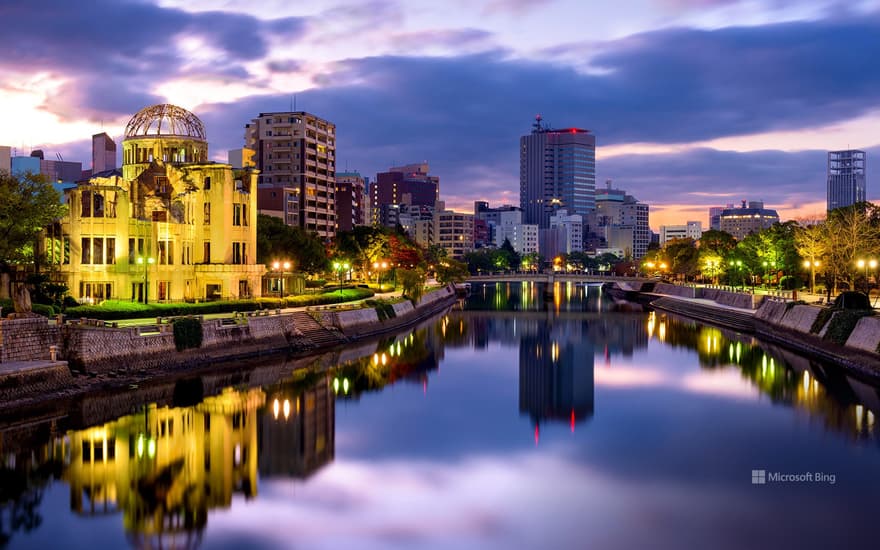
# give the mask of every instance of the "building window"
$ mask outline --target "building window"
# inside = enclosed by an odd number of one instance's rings
[[[204,182],[204,190],[210,190],[211,188],[211,177],[205,177]]]
[[[83,237],[81,241],[81,264],[87,265],[92,263],[91,257],[92,247],[91,238],[87,237]]]
[[[242,265],[247,263],[247,250],[246,243],[238,242],[233,242],[233,254],[232,263],[238,265]]]
[[[157,297],[159,301],[168,301],[170,294],[170,281],[158,281],[158,292]]]
[[[204,224],[206,225],[210,225],[211,221],[211,203],[207,202],[205,203],[204,204]]]
[[[203,244],[203,263],[207,264],[211,263],[211,246],[210,242],[206,241]]]
[[[237,203],[233,203],[233,217],[232,226],[241,226],[241,205]]]
[[[163,241],[159,240],[158,243],[158,261],[159,265],[173,265],[173,241]]]
[[[106,255],[105,253],[106,264],[111,265],[116,263],[115,246],[115,237],[107,237],[106,240]]]

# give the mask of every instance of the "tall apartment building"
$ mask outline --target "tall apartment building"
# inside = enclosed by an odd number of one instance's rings
[[[429,175],[429,164],[425,162],[390,168],[387,172],[378,173],[376,180],[370,184],[370,198],[371,224],[376,225],[393,226],[392,220],[388,219],[386,215],[389,209],[401,204],[433,207],[439,199],[439,177]]]
[[[849,206],[866,200],[866,152],[859,150],[829,151],[827,165],[827,210],[830,211],[835,209]]]
[[[630,256],[636,260],[641,259],[645,254],[651,239],[651,232],[648,224],[649,212],[649,205],[640,202],[623,190],[611,188],[609,181],[606,189],[596,193],[596,211],[597,229],[601,231],[606,242],[606,247],[623,249],[624,256]]]
[[[434,213],[434,243],[444,248],[449,256],[456,259],[462,259],[464,255],[474,249],[473,238],[473,214],[468,214],[447,210],[441,201]]]
[[[335,183],[336,172],[335,163],[336,139],[335,124],[304,111],[262,113],[245,126],[245,146],[254,150],[256,167],[260,170],[259,185],[261,189],[272,187],[292,190],[295,206],[286,222],[316,233],[323,238],[328,239],[334,237],[336,228]]]
[[[595,208],[595,137],[586,130],[578,128],[552,129],[543,125],[539,115],[530,134],[520,138],[520,205],[523,211],[523,223],[536,224],[541,228],[549,228],[549,218],[557,209],[566,208],[570,213],[585,216]]]
[[[779,221],[779,217],[776,211],[771,209],[765,209],[763,201],[753,201],[747,202],[743,200],[740,208],[725,209],[720,216],[720,230],[728,233],[739,241],[751,233],[756,233],[768,228]]]
[[[336,205],[337,231],[351,231],[353,227],[366,224],[366,202],[365,179],[357,172],[344,172],[336,174]]]
[[[663,244],[670,240],[677,239],[683,239],[688,238],[696,241],[700,239],[702,235],[702,222],[698,221],[688,221],[683,225],[660,225],[660,233],[659,244]]]
[[[556,234],[559,241],[556,247],[561,253],[583,252],[583,217],[577,214],[569,214],[566,209],[561,209],[550,218],[550,229],[560,229]]]

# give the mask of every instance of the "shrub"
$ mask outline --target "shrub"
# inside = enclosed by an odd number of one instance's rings
[[[822,329],[833,315],[836,310],[831,307],[825,307],[827,308],[822,308],[810,328],[810,333],[815,334],[820,333]]]
[[[399,269],[397,273],[397,277],[402,287],[403,295],[410,299],[414,306],[418,304],[424,292],[424,287],[426,279],[424,271],[417,269],[411,270],[403,269]]]
[[[870,301],[867,295],[861,292],[855,291],[844,291],[834,300],[834,307],[839,309],[854,310],[866,310],[871,309]]]
[[[63,297],[62,304],[63,309],[69,308],[76,307],[80,305],[78,301],[71,296],[68,295]]]
[[[314,280],[305,280],[305,288],[320,288],[324,287],[326,283],[326,279],[318,279]]]
[[[782,290],[794,290],[802,286],[802,282],[799,277],[790,275],[781,277],[779,284]]]
[[[396,317],[396,313],[393,307],[393,304],[384,300],[365,300],[364,304],[368,306],[373,307],[376,311],[378,319],[382,321]]]
[[[175,319],[172,324],[175,344],[177,351],[201,347],[203,336],[202,323],[197,319],[189,317],[185,318]]]
[[[32,312],[41,315],[48,317],[54,316],[55,312],[54,308],[50,305],[34,303],[32,306]]]
[[[842,345],[845,344],[859,320],[863,317],[872,315],[873,311],[841,310],[831,319],[830,326],[823,339]]]

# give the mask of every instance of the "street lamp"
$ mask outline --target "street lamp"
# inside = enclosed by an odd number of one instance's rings
[[[144,272],[143,276],[144,284],[144,300],[143,302],[146,306],[148,303],[148,295],[149,289],[148,278],[149,266],[155,263],[155,259],[152,257],[148,257],[138,256],[135,262],[139,265],[144,265]]]
[[[804,260],[804,266],[810,269],[810,293],[813,294],[815,286],[815,268],[820,267],[821,263],[819,260]]]
[[[337,274],[337,278],[340,283],[342,280],[342,272],[349,271],[350,267],[349,263],[345,262],[339,262],[337,261],[333,263],[333,267]]]
[[[279,292],[280,298],[284,299],[284,277],[286,272],[291,269],[291,262],[287,261],[279,262],[281,261],[275,261],[272,265],[274,271],[277,272],[281,269],[281,276],[279,280]]]
[[[878,266],[877,260],[873,258],[869,260],[860,259],[857,261],[857,265],[860,269],[863,268],[865,269],[865,282],[866,294],[870,295],[870,287],[868,277],[868,272],[869,266],[872,271]]]
[[[742,278],[742,265],[743,265],[741,260],[735,260],[730,263],[731,267],[733,267],[737,273],[737,278],[739,282],[744,290],[744,282]]]

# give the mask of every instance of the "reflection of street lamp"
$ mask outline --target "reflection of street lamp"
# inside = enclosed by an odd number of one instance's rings
[[[804,260],[804,266],[810,269],[810,293],[813,294],[815,286],[815,268],[820,267],[821,262],[817,260]]]
[[[136,262],[139,265],[144,265],[144,273],[143,277],[144,283],[144,304],[147,305],[148,303],[148,290],[149,292],[148,276],[149,266],[155,263],[155,259],[152,257],[148,257],[138,256]]]
[[[274,271],[277,272],[281,269],[281,276],[279,280],[279,294],[281,298],[284,298],[284,277],[286,271],[290,270],[291,266],[291,262],[287,261],[280,262],[275,260],[272,265]]]

